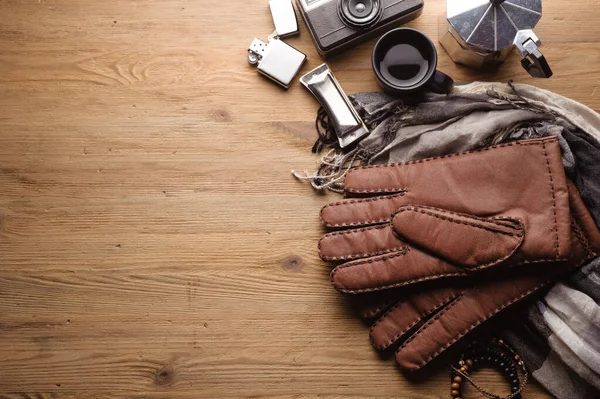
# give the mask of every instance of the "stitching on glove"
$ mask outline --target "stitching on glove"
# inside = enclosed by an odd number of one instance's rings
[[[464,152],[460,153],[450,154],[418,160],[390,164],[378,165],[370,165],[360,166],[352,170],[356,170],[378,168],[385,168],[419,164],[435,160],[449,158],[487,151],[500,148],[511,147],[515,145],[526,146],[541,146],[545,147],[545,143],[550,142],[558,142],[558,138],[555,136],[551,136],[534,142],[527,142],[517,141],[509,143],[501,144],[479,149]],[[361,194],[383,192],[381,193],[405,190],[400,188],[382,189],[359,190],[345,188],[347,192]],[[352,171],[349,172],[351,175]]]
[[[333,277],[339,269],[342,269],[362,265],[367,263],[371,263],[390,258],[390,259],[404,255],[408,252],[409,248],[404,246],[396,248],[387,250],[382,254],[376,255],[372,257],[365,257],[364,260],[351,262],[340,265],[333,269],[331,275],[331,280],[333,284]]]
[[[459,276],[466,276],[469,274],[465,272],[454,272],[456,273],[451,273],[432,275],[384,286],[369,288],[354,289],[336,288],[339,292],[351,294],[356,294],[381,291],[384,290],[409,285],[413,283],[421,282],[441,278]],[[333,269],[330,275],[330,281],[335,288],[334,278],[339,270],[347,268],[360,266],[369,263],[380,262],[402,256],[406,255],[411,249],[408,247],[403,247],[400,251],[396,251],[393,253],[365,259],[361,261],[350,262],[345,264],[340,265]]]
[[[460,156],[487,151],[494,149],[506,147],[511,147],[515,144],[520,144],[520,142],[516,142],[501,144],[474,150],[464,152],[449,154],[417,160],[395,163],[387,164],[367,165],[358,167],[355,169],[362,169],[383,168],[403,166],[409,165],[420,164],[431,161],[450,158]],[[532,143],[528,145],[540,145],[540,143]]]
[[[366,253],[354,254],[342,256],[336,256],[332,257],[328,256],[321,256],[321,259],[325,261],[346,261],[355,260],[368,257],[379,256],[401,251],[407,247],[401,246],[397,247],[370,253]]]
[[[523,235],[524,227],[518,218],[504,217],[502,219],[496,218],[482,218],[466,214],[462,214],[434,207],[418,206],[404,206],[395,211],[392,216],[393,217],[399,213],[406,211],[413,211],[428,215],[446,221],[458,224],[468,225],[474,227],[495,233],[518,237],[522,237]],[[489,224],[493,224],[505,228],[510,226],[496,221],[494,220],[511,220],[517,223],[521,227],[518,233],[511,233],[492,229],[483,224],[479,224],[471,222],[453,219],[452,218],[426,211],[426,209],[434,210],[444,214],[448,214],[481,221]]]
[[[552,172],[548,155],[546,148],[545,141],[543,144],[543,149],[549,175],[549,179],[550,181],[553,204],[554,224],[556,236],[556,259],[560,258],[560,249],[559,240],[558,227],[557,218],[556,201],[554,181],[553,182]]]
[[[521,246],[524,240],[524,227],[518,218],[505,217],[504,220],[508,219],[516,222],[520,227],[521,233],[510,233],[500,232],[491,229],[485,226],[470,222],[456,220],[429,212],[421,210],[419,208],[436,210],[441,212],[475,219],[498,225],[503,227],[507,227],[506,225],[492,220],[492,219],[481,218],[469,215],[465,215],[433,207],[403,207],[394,213],[394,217],[398,213],[402,212],[406,210],[411,210],[425,214],[447,221],[459,224],[463,224],[497,233],[504,234],[510,236],[518,237],[519,239],[518,245],[515,246],[512,251],[503,257],[484,264],[477,264],[473,266],[464,265],[471,271],[474,270],[478,270],[499,264],[513,256],[515,253]],[[528,260],[521,263],[530,263]],[[535,263],[539,261],[531,261]]]
[[[473,324],[461,333],[450,342],[446,344],[432,355],[423,361],[417,366],[410,369],[412,371],[420,369],[422,367],[445,350],[479,325],[507,307],[517,302],[546,285],[551,281],[547,280],[542,283],[529,290],[520,296],[509,301],[497,308],[482,319],[479,320]],[[405,347],[421,333],[426,330],[429,326],[433,324],[433,321],[438,319],[447,311],[457,303],[462,298],[460,298],[438,314],[427,323],[424,325],[412,336],[399,347],[395,354],[398,355],[401,350]]]
[[[321,255],[322,243],[325,239],[334,236],[355,234],[356,233],[361,233],[369,230],[391,228],[391,225],[389,224],[371,226],[358,229],[354,229],[339,231],[332,232],[326,234],[319,240],[318,245],[319,254],[322,260],[329,261],[342,261],[360,258],[370,257],[374,256],[383,255],[392,252],[398,251],[404,249],[405,245],[389,249],[382,250],[368,253],[360,253],[341,256],[325,256]]]
[[[376,326],[385,319],[387,315],[388,315],[402,305],[405,301],[400,302],[390,309],[375,322],[370,329],[370,337],[372,345],[377,349],[381,351],[385,350],[391,346],[395,342],[403,335],[421,321],[425,317],[433,312],[445,304],[447,304],[459,297],[462,296],[462,292],[457,294],[451,295],[449,296],[439,303],[436,304],[432,307],[427,309],[419,314],[421,317],[416,320],[408,326],[402,331],[397,334],[387,342],[381,346],[376,344],[373,337],[373,333]]]
[[[597,256],[590,246],[587,238],[581,229],[579,224],[576,219],[572,217],[571,220],[571,225],[573,229],[573,232],[586,251],[586,254],[588,258],[596,257]]]
[[[397,187],[399,188],[385,188],[366,190],[359,190],[347,189],[345,190],[349,193],[358,194],[363,194],[384,193],[391,193],[404,192],[408,191],[408,188],[403,188]],[[388,165],[384,165],[382,166],[386,166]],[[367,168],[369,167],[365,167],[363,168]]]
[[[388,304],[380,306],[370,311],[365,313],[363,312],[361,312],[361,316],[366,319],[368,319],[372,318],[378,314],[390,304],[388,302]],[[405,301],[398,301],[398,303],[403,302]]]
[[[358,294],[381,291],[389,289],[396,288],[416,283],[450,277],[466,276],[469,274],[462,272],[456,272],[454,273],[450,273],[427,276],[415,279],[384,286],[373,288],[364,288],[351,290],[342,288],[336,288],[339,292],[347,294]],[[331,279],[333,285],[333,275]],[[335,272],[336,268],[332,273]]]
[[[373,198],[357,199],[346,200],[328,204],[323,207],[320,212],[320,220],[325,226],[333,228],[342,227],[360,226],[363,225],[383,223],[388,222],[391,220],[390,218],[377,220],[370,220],[362,222],[350,223],[344,223],[330,224],[324,221],[323,214],[326,208],[339,206],[343,206],[348,204],[363,203],[374,202],[380,200],[389,200],[406,195],[406,191],[393,195],[374,197]]]

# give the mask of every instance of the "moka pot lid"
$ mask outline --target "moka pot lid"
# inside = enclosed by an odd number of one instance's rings
[[[531,30],[535,27],[542,16],[542,0],[447,0],[447,19],[454,29],[467,44],[481,49],[485,51],[498,51],[513,45],[519,31],[524,30]]]

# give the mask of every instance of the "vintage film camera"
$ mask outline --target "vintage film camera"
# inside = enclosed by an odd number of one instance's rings
[[[390,29],[401,25],[419,16],[422,12],[424,5],[424,0],[295,0],[298,8],[306,24],[319,53],[325,57],[338,53],[380,34]]]

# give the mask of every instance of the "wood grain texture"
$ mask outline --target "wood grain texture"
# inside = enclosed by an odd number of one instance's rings
[[[204,0],[108,0],[97,2],[78,0],[1,0],[0,9],[0,313],[0,398],[287,398],[438,398],[449,396],[446,370],[436,371],[426,382],[412,383],[396,369],[391,359],[383,360],[371,349],[365,327],[328,284],[329,267],[318,259],[315,245],[322,231],[317,215],[321,206],[336,196],[317,194],[290,176],[290,169],[313,169],[318,158],[310,153],[317,102],[296,82],[287,92],[262,78],[246,62],[246,49],[253,36],[264,38],[274,29],[266,0],[211,2]],[[460,81],[513,79],[547,88],[600,109],[600,3],[595,0],[575,0],[569,2],[545,1],[544,17],[537,30],[556,75],[549,81],[534,81],[519,68],[516,54],[495,73],[482,73],[455,65],[440,48],[440,68]],[[347,92],[377,90],[369,62],[372,40],[328,62]],[[445,6],[443,1],[427,0],[424,15],[410,24],[436,39]],[[321,63],[303,24],[300,36],[287,40],[309,56],[304,73]],[[504,384],[493,374],[482,374],[483,383],[501,390]],[[550,397],[533,383],[526,390],[526,398]]]

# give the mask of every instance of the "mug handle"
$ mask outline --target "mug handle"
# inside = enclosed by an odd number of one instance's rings
[[[443,94],[447,94],[451,92],[454,86],[454,82],[452,78],[438,70],[436,70],[433,76],[427,85],[430,90],[436,93]]]

